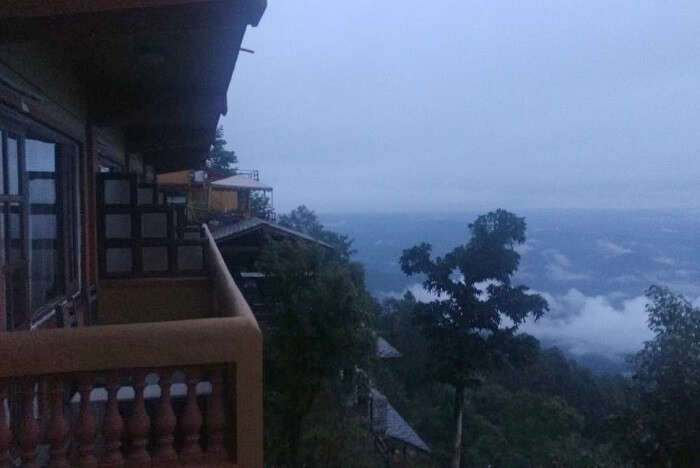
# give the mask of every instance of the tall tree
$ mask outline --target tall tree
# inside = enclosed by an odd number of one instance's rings
[[[635,371],[633,379],[639,401],[639,408],[635,411],[636,421],[627,428],[628,434],[634,426],[639,428],[635,452],[642,463],[648,466],[700,466],[700,395],[700,311],[684,298],[663,287],[651,286],[646,293],[650,302],[647,306],[648,323],[655,336],[631,360]]]
[[[278,222],[283,226],[301,232],[331,245],[341,259],[348,261],[354,252],[352,248],[353,240],[347,236],[328,230],[322,225],[314,211],[311,210],[304,205],[300,205],[289,213],[281,215]]]
[[[223,135],[223,126],[218,126],[216,130],[215,138],[206,161],[206,167],[222,177],[227,177],[236,173],[235,163],[236,165],[238,162],[235,151],[226,149],[227,143]]]
[[[361,267],[348,261],[326,247],[289,240],[277,241],[269,240],[258,261],[258,268],[267,278],[263,292],[273,317],[265,331],[266,386],[268,429],[276,433],[267,438],[278,442],[267,455],[286,466],[295,467],[302,465],[300,453],[303,422],[324,384],[359,367],[365,367],[370,356],[373,342],[370,327],[370,310]],[[317,229],[315,216],[311,216],[312,228]],[[321,225],[320,232],[326,232]]]
[[[520,257],[514,246],[525,242],[525,219],[501,209],[478,217],[469,227],[472,236],[468,243],[457,247],[443,257],[431,258],[432,245],[424,243],[403,251],[400,262],[403,271],[408,275],[423,274],[425,278],[423,285],[429,291],[437,295],[437,299],[419,308],[417,320],[428,342],[430,372],[435,379],[454,387],[454,432],[452,468],[460,468],[465,388],[478,383],[479,376],[504,362],[522,363],[536,354],[537,342],[532,337],[516,334],[518,328],[528,316],[540,317],[548,308],[547,302],[540,295],[529,293],[525,286],[512,286],[511,281],[518,268]]]

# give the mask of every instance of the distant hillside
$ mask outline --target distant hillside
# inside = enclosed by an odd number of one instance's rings
[[[700,230],[700,216],[683,214],[640,212],[586,211],[533,211],[520,213],[528,222],[527,243],[521,248],[522,260],[517,280],[548,296],[552,310],[540,323],[527,326],[525,330],[548,342],[553,342],[596,372],[619,372],[624,370],[624,355],[636,350],[647,337],[643,293],[651,283],[664,284],[694,300],[700,296],[700,241],[696,235]],[[462,213],[447,215],[413,214],[327,214],[321,216],[322,222],[329,228],[355,238],[356,259],[365,264],[368,287],[377,297],[402,294],[407,288],[429,300],[417,282],[402,275],[397,261],[403,249],[423,241],[433,243],[435,254],[442,254],[467,239],[467,226],[478,213]]]

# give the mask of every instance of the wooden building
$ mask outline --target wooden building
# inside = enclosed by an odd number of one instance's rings
[[[229,271],[235,279],[259,322],[263,325],[268,324],[271,320],[264,294],[264,284],[266,280],[263,274],[256,269],[256,263],[265,245],[270,239],[279,240],[291,240],[304,243],[314,244],[325,249],[334,248],[327,243],[300,232],[282,226],[272,221],[255,217],[250,218],[234,223],[218,226],[212,229],[212,236],[218,247]]]
[[[272,194],[273,188],[259,181],[258,171],[247,171],[219,179],[214,179],[208,175],[208,171],[176,171],[157,174],[156,178],[160,190],[164,193],[166,198],[186,205],[188,219],[195,221],[209,220],[214,216],[226,215],[229,223],[250,218],[255,215],[270,218],[273,213],[270,207],[266,213],[253,213],[253,193]]]
[[[201,168],[214,137],[219,117],[227,111],[226,94],[247,26],[259,23],[266,0],[15,0],[0,3],[0,334],[0,466],[98,466],[221,466],[262,467],[262,341],[256,319],[227,269],[207,226],[191,226],[178,207],[166,202],[155,180],[155,173]],[[80,402],[74,412],[64,410],[70,399]]]

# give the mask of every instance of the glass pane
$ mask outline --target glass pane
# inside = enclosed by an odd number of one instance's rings
[[[3,140],[3,136],[4,134],[2,130],[0,130],[0,194],[5,193],[4,186],[4,162],[5,158]]]
[[[124,273],[132,271],[132,252],[130,248],[109,248],[106,252],[106,271],[109,273]]]
[[[22,246],[21,233],[22,229],[21,224],[22,219],[21,206],[19,203],[12,203],[10,206],[10,211],[7,219],[10,241],[10,261],[17,260],[23,258],[22,253]]]
[[[54,214],[31,214],[30,219],[31,245],[31,263],[30,280],[31,302],[32,310],[39,308],[64,292],[64,275],[59,263],[61,254],[58,248],[56,222],[58,217]]]
[[[201,234],[199,229],[189,229],[185,230],[183,238],[189,240],[196,240],[201,238]]]
[[[15,138],[8,137],[7,140],[8,176],[8,194],[18,194],[20,189],[19,159],[19,141]]]
[[[178,252],[178,270],[182,271],[193,270],[199,270],[203,269],[203,250],[201,246],[178,246],[177,250]]]
[[[117,179],[115,180],[105,180],[104,188],[105,194],[105,204],[131,204],[130,193],[130,184],[129,180]]]
[[[120,239],[131,238],[131,214],[109,214],[105,216],[105,224],[106,238],[113,239],[118,238]]]
[[[154,204],[154,192],[152,188],[138,188],[137,192],[138,196],[138,200],[137,201],[139,205],[150,204]]]
[[[29,198],[31,203],[44,204],[56,204],[56,188],[54,179],[30,179],[29,184]]]
[[[68,271],[67,286],[72,286],[77,287],[79,279],[79,258],[80,254],[79,235],[80,229],[79,222],[79,211],[80,189],[77,174],[77,149],[74,145],[69,147],[64,145],[61,152],[61,156],[63,159],[63,164],[66,168],[65,174],[66,202],[64,212],[66,227],[63,238],[68,247],[68,257],[66,260]]]
[[[61,295],[65,292],[65,279],[61,261],[63,256],[62,246],[58,242],[58,209],[57,202],[59,195],[55,177],[57,165],[57,144],[33,139],[25,139],[25,163],[29,178],[30,217],[29,221],[31,245],[30,262],[30,277],[31,309],[35,310]],[[37,205],[44,205],[39,209]]]
[[[55,240],[57,232],[56,225],[57,216],[54,214],[32,214],[30,217],[30,225],[31,239],[48,239]]]
[[[5,264],[8,260],[6,256],[6,233],[5,226],[6,228],[5,216],[7,205],[3,203],[0,203],[0,265]],[[4,281],[0,280],[0,284]],[[2,274],[1,270],[0,274]]]
[[[25,325],[27,321],[27,284],[26,279],[27,275],[26,268],[15,268],[11,271],[7,298],[8,300],[7,307],[10,313],[10,320],[8,325],[12,328],[17,328]]]
[[[167,247],[145,247],[142,249],[143,267],[143,271],[147,272],[164,271],[168,271],[168,251]]]
[[[147,238],[163,238],[167,237],[167,217],[166,213],[144,213],[141,218],[142,237]]]
[[[63,293],[62,275],[60,274],[56,249],[52,248],[51,244],[33,243],[31,267],[31,300],[32,310],[35,310]]]
[[[26,171],[45,172],[55,172],[56,168],[56,144],[32,139],[25,139]]]

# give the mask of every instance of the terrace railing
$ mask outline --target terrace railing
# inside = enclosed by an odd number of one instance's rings
[[[212,293],[212,318],[178,320],[4,333],[0,337],[0,436],[0,466],[95,466],[230,466],[262,468],[262,341],[259,328],[248,305],[228,271],[209,231],[204,227],[207,253],[206,258]]]

